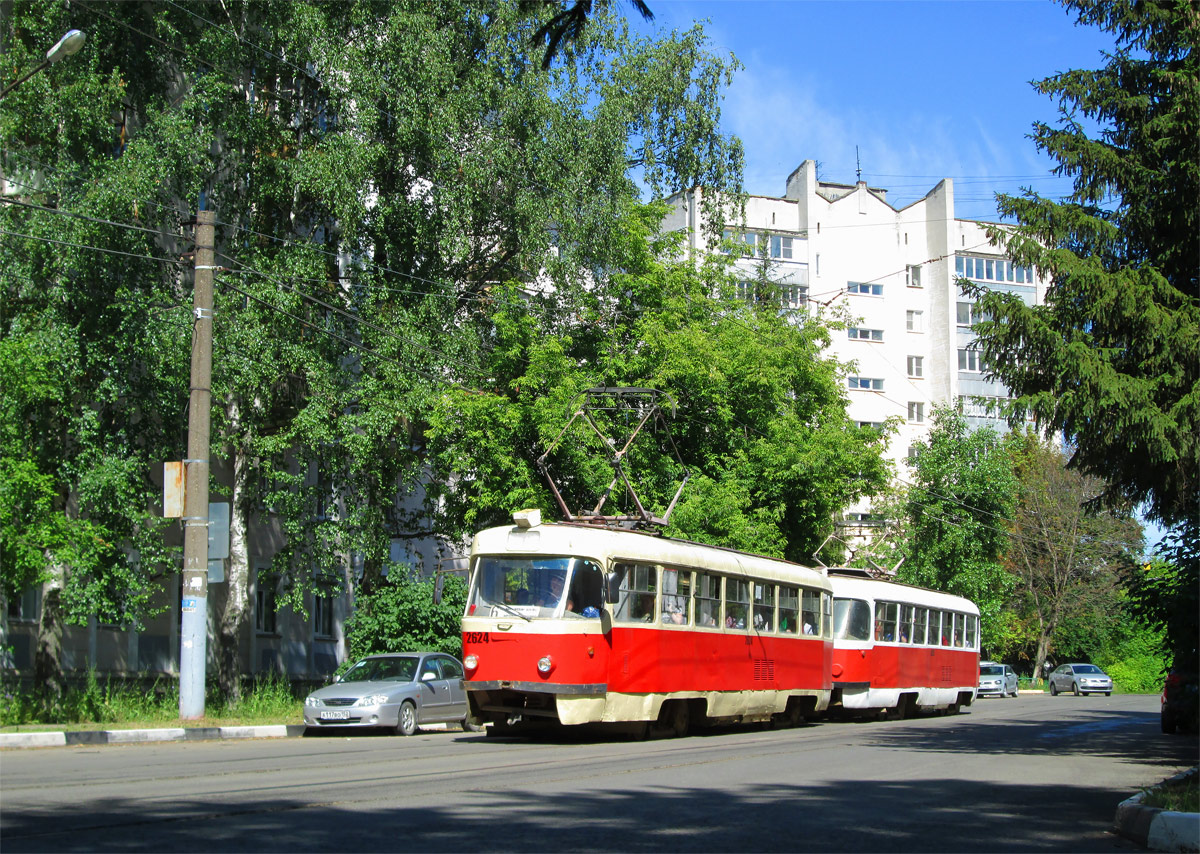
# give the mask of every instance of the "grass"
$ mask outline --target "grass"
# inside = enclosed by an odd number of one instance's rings
[[[1171,811],[1196,813],[1200,812],[1200,787],[1198,787],[1198,775],[1193,773],[1177,781],[1168,781],[1144,792],[1142,799],[1142,805]]]
[[[105,729],[200,727],[302,723],[303,704],[289,683],[281,678],[266,678],[248,684],[237,703],[211,693],[205,701],[206,716],[198,720],[180,720],[178,687],[174,680],[156,680],[153,684],[141,685],[123,682],[101,684],[91,672],[83,685],[69,687],[62,697],[48,697],[43,692],[19,690],[7,687],[0,694],[0,732],[15,732]]]

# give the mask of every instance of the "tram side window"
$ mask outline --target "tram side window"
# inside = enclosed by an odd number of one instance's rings
[[[704,573],[696,573],[696,622],[698,626],[709,627],[718,627],[721,623],[721,580],[719,576],[711,575]]]
[[[967,615],[966,620],[966,646],[971,649],[976,649],[976,643],[977,617],[974,615]]]
[[[914,626],[912,640],[913,643],[923,644],[927,642],[927,633],[929,613],[927,608],[921,607],[914,608]]]
[[[750,584],[746,580],[726,577],[725,627],[743,629],[747,628],[747,617],[749,612],[750,596]]]
[[[954,613],[954,646],[962,648],[964,644],[965,614]]]
[[[822,620],[821,631],[818,633],[823,637],[830,638],[832,629],[832,594],[826,591],[822,591],[820,595]]]
[[[798,588],[785,585],[781,585],[779,591],[779,631],[783,633],[794,634],[798,633],[799,627],[798,617],[800,601]]]
[[[912,642],[913,636],[913,620],[914,606],[904,604],[900,606],[900,620],[898,630],[898,637],[900,642],[904,643],[908,643]]]
[[[898,603],[876,602],[875,640],[889,642],[894,641],[896,637],[896,630]]]
[[[836,598],[833,601],[833,622],[834,638],[841,640],[865,641],[870,639],[871,623],[871,614],[870,605],[864,600]]]
[[[689,606],[692,571],[664,568],[662,572],[662,623],[666,625],[690,625]]]
[[[775,588],[773,584],[766,584],[754,581],[753,625],[757,631],[773,631],[775,615],[774,603],[775,599]]]
[[[652,565],[619,563],[614,566],[614,570],[620,578],[619,598],[615,611],[615,617],[618,621],[629,622],[653,622],[655,613],[655,603],[657,584],[657,568]]]
[[[807,635],[815,635],[819,633],[820,623],[820,596],[819,592],[805,589],[802,593],[802,611],[801,620],[803,633]]]
[[[951,639],[953,627],[953,617],[952,613],[943,611],[941,614],[941,633],[940,646],[951,646]]]

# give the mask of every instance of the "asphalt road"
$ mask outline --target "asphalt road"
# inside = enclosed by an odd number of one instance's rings
[[[411,737],[373,736],[125,745],[6,751],[0,758],[0,843],[5,851],[375,851],[686,850],[709,851],[1100,851],[1137,849],[1109,832],[1117,802],[1197,762],[1198,739],[1159,734],[1156,696],[1022,696],[1018,699],[983,699],[957,716],[870,723],[826,723],[785,730],[742,728],[686,738],[645,741],[563,739],[533,743],[466,733],[430,732]]]

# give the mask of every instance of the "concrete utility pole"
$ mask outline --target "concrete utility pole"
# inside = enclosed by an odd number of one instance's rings
[[[195,235],[194,301],[188,439],[184,509],[184,559],[181,604],[179,711],[182,720],[204,717],[207,635],[208,541],[209,468],[214,251],[214,211],[198,211]]]

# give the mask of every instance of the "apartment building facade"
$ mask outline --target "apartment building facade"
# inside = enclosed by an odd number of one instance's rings
[[[953,180],[943,179],[919,200],[898,209],[887,200],[887,190],[860,181],[853,185],[819,181],[815,162],[807,159],[788,177],[783,197],[749,196],[743,223],[726,232],[726,238],[748,245],[754,252],[735,261],[735,267],[746,275],[746,291],[766,258],[784,310],[844,307],[851,320],[847,331],[835,335],[830,354],[854,366],[845,377],[850,417],[862,424],[878,425],[893,417],[902,421],[887,450],[899,477],[906,480],[911,450],[929,434],[932,408],[940,404],[959,405],[972,427],[991,425],[1004,432],[1008,425],[989,408],[989,401],[1008,397],[1007,387],[985,379],[985,366],[975,345],[971,325],[980,318],[973,300],[962,292],[958,281],[966,279],[1019,296],[1027,305],[1043,302],[1047,285],[1033,270],[1013,264],[986,236],[988,223],[955,217]],[[699,189],[674,194],[664,230],[685,232],[688,249],[694,252],[718,251],[704,235]],[[845,521],[852,534],[872,521],[869,506],[847,508]]]

